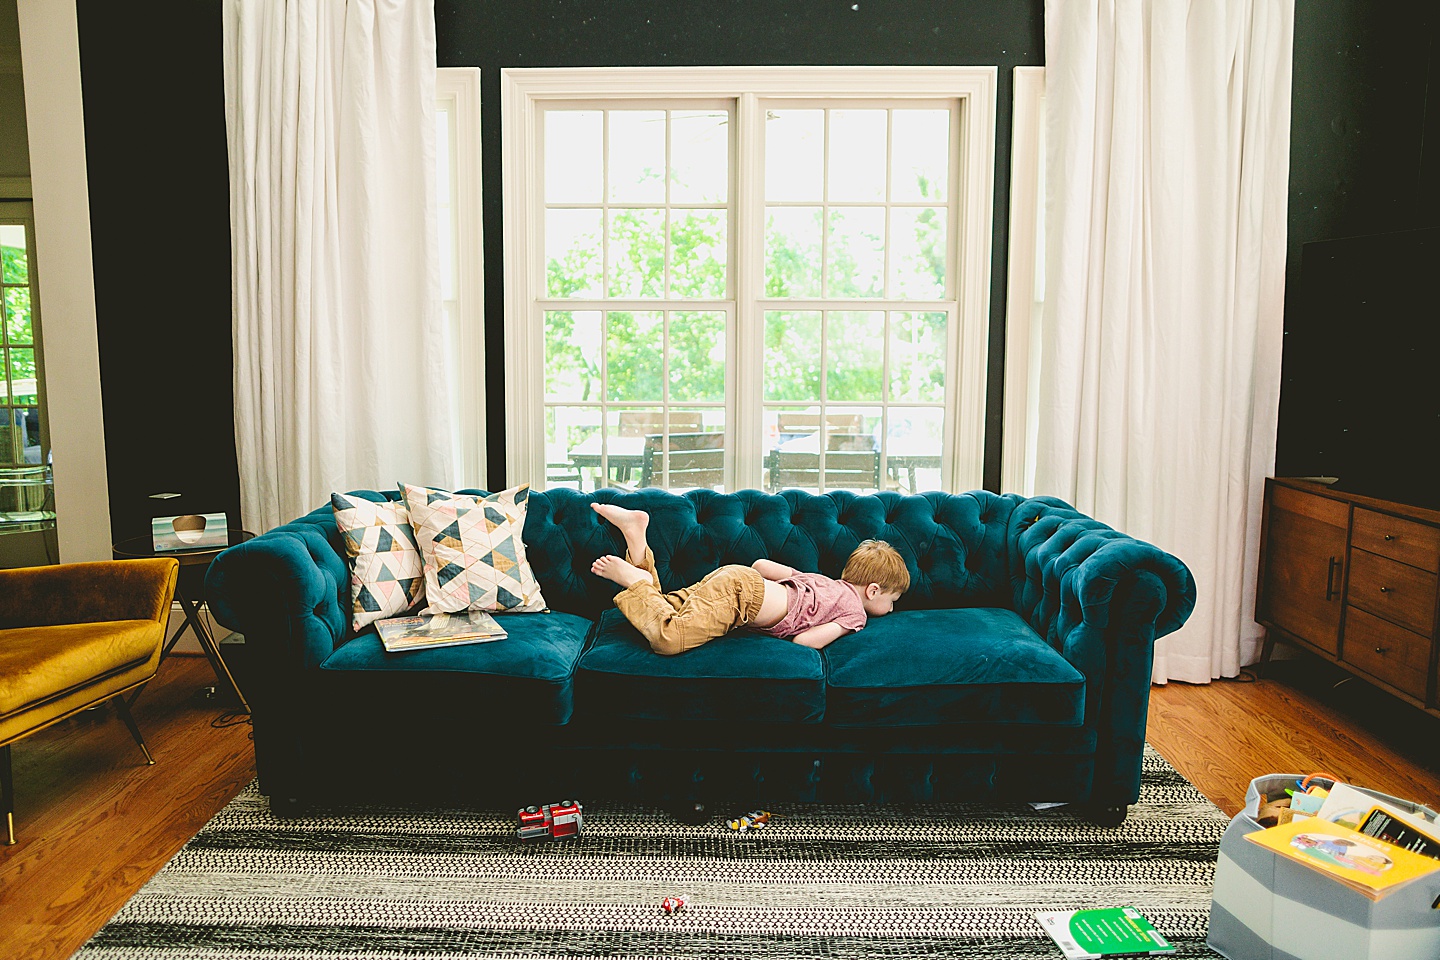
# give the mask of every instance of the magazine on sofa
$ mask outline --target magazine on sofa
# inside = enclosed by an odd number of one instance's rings
[[[507,633],[488,612],[471,610],[454,613],[400,617],[381,620],[375,625],[386,652],[399,652],[492,641],[505,638]]]

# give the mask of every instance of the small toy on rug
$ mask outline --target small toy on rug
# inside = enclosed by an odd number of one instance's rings
[[[758,809],[749,812],[737,818],[726,821],[730,830],[741,833],[764,829],[772,818],[777,816],[770,811]]]
[[[521,841],[541,838],[561,839],[578,836],[583,826],[583,806],[577,801],[566,799],[556,803],[528,806],[517,811],[517,836]]]
[[[667,914],[673,915],[683,909],[689,904],[691,897],[688,893],[680,896],[668,896],[662,899],[660,906],[663,911]]]

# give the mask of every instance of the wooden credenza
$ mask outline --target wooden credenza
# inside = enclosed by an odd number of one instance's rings
[[[1440,717],[1436,632],[1440,579],[1440,512],[1328,489],[1319,483],[1272,477],[1266,480],[1256,618],[1267,630],[1261,664],[1268,662],[1276,639],[1290,641],[1358,675],[1414,705]]]

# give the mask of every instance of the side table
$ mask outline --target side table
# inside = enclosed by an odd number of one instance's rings
[[[217,680],[233,692],[242,710],[248,714],[250,707],[221,656],[218,642],[200,615],[197,603],[183,593],[178,579],[174,598],[181,604],[185,618],[179,629],[166,641],[161,654],[162,659],[170,653],[187,627],[193,628],[202,649],[216,675]],[[196,568],[202,579],[205,568],[225,549],[253,538],[255,534],[245,530],[230,529],[227,546],[175,551],[155,551],[151,537],[145,536],[126,539],[113,545],[112,550],[115,559],[166,557],[174,557],[183,568]]]

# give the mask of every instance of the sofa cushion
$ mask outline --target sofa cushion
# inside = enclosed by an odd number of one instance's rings
[[[1013,611],[993,607],[942,610],[900,611],[870,619],[864,630],[836,640],[821,652],[827,671],[827,723],[834,726],[881,727],[976,721],[1081,725],[1084,712],[1084,676],[1050,647]]]
[[[820,722],[825,712],[824,670],[818,652],[785,640],[740,630],[679,655],[665,656],[654,653],[645,640],[616,609],[601,615],[593,644],[581,659],[577,680],[581,715],[616,719]]]
[[[341,646],[319,666],[332,674],[355,673],[386,675],[378,690],[383,697],[394,693],[397,702],[410,692],[410,679],[423,686],[439,675],[448,675],[447,697],[464,699],[466,707],[494,716],[502,715],[517,722],[567,723],[573,710],[573,677],[591,622],[575,615],[554,612],[546,614],[501,614],[496,617],[509,636],[497,641],[387,654],[373,628]]]

